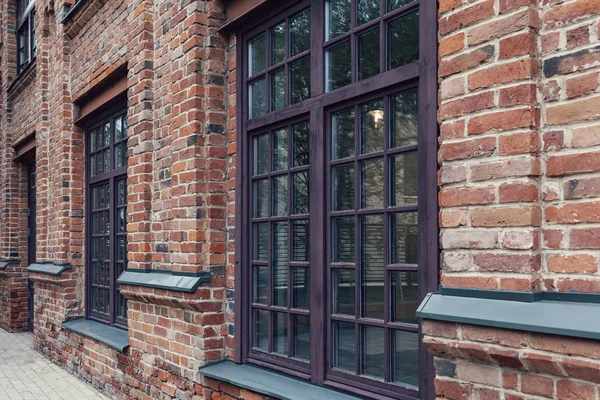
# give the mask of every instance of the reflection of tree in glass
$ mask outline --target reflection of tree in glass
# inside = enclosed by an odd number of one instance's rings
[[[418,60],[419,56],[419,12],[417,10],[388,23],[388,46],[390,69],[396,68]]]
[[[379,55],[380,33],[379,26],[360,35],[358,41],[359,62],[358,75],[357,79],[362,80],[376,75],[380,73],[380,59]]]
[[[310,48],[310,10],[307,10],[292,18],[290,23],[291,39],[291,56],[304,52]]]
[[[384,109],[383,100],[378,100],[373,102],[364,104],[361,107],[361,154],[383,150],[384,140]]]
[[[291,102],[294,104],[305,100],[310,97],[310,79],[311,75],[310,66],[310,57],[307,57],[292,64],[291,69],[292,80],[291,85]]]
[[[376,18],[380,15],[380,0],[358,0],[357,15],[357,25],[361,25]]]
[[[275,65],[285,60],[285,23],[283,23],[278,25],[271,30],[271,45],[272,49],[271,56],[271,65]]]
[[[418,132],[418,113],[417,88],[398,93],[394,98],[392,102],[394,123],[393,124],[394,132],[392,136],[393,144],[391,147],[396,147],[417,144]]]
[[[351,16],[351,0],[330,0],[328,3],[328,39],[334,38],[350,30]]]
[[[333,168],[333,191],[334,189],[333,197],[334,199],[333,210],[337,211],[342,210],[350,210],[355,208],[355,194],[354,190],[355,186],[354,181],[354,164],[352,163]]]
[[[301,166],[309,164],[309,122],[302,122],[292,126],[294,145],[294,154],[293,165],[294,167]]]
[[[333,114],[332,121],[333,159],[338,159],[353,156],[354,154],[354,108],[350,108]]]
[[[293,190],[293,214],[307,214],[309,211],[309,191],[308,172],[300,172],[295,174],[294,173]]]
[[[330,91],[347,85],[352,82],[351,66],[352,62],[351,57],[351,47],[350,40],[346,40],[332,47],[327,52],[327,90]]]

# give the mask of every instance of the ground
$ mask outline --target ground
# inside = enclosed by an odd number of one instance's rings
[[[0,328],[0,400],[28,399],[43,400],[105,400],[109,399],[88,385],[54,364],[46,358],[33,350],[33,335],[26,333],[8,333]]]

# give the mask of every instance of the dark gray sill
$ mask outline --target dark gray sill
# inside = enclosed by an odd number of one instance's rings
[[[279,374],[257,367],[244,364],[237,364],[231,361],[223,361],[212,364],[199,368],[199,373],[204,376],[229,383],[235,386],[250,390],[254,392],[284,400],[356,400],[358,398],[287,376]]]
[[[75,4],[74,5],[70,7],[65,5],[63,8],[63,12],[64,16],[61,20],[61,24],[66,24],[72,17],[77,11],[87,0],[77,0]]]
[[[67,321],[62,323],[62,327],[67,330],[93,339],[105,344],[121,352],[130,346],[128,332],[122,329],[91,320],[83,319],[77,319],[75,320]]]
[[[168,271],[133,269],[128,269],[121,274],[117,281],[120,284],[139,286],[161,289],[191,293],[196,291],[199,286],[203,283],[210,282],[210,272],[192,273],[180,273]]]
[[[18,260],[0,260],[0,270],[4,270],[10,265],[16,265],[20,264],[20,261]]]
[[[29,265],[26,270],[29,272],[33,272],[55,276],[59,276],[62,272],[68,269],[72,269],[70,264],[56,264],[52,262],[40,262],[38,263],[34,263]]]
[[[519,292],[440,288],[440,292],[428,294],[417,310],[417,317],[427,319],[525,331],[600,340],[600,319],[591,317],[600,313],[600,295],[591,293]]]

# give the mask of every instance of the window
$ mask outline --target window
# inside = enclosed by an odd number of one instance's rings
[[[126,301],[120,294],[116,280],[126,268],[127,260],[126,212],[127,204],[127,119],[126,110],[121,109],[89,126],[87,130],[87,216],[86,220],[87,230],[87,313],[90,318],[113,325],[127,327]]]
[[[17,33],[17,67],[18,73],[22,72],[36,56],[36,52],[37,48],[35,34],[35,19],[34,0],[18,0]]]
[[[241,207],[236,251],[242,268],[238,268],[236,314],[241,333],[236,335],[238,361],[267,367],[324,385],[353,392],[362,397],[432,398],[433,361],[420,344],[420,326],[414,312],[427,293],[437,289],[438,247],[437,232],[436,11],[434,2],[402,0],[309,0],[284,4],[270,12],[263,22],[239,35],[244,94],[239,97],[238,158],[238,203]]]

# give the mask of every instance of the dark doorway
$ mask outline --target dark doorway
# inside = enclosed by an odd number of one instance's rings
[[[28,264],[33,264],[36,260],[36,179],[35,156],[31,159],[30,159],[27,165],[28,181],[27,179],[28,191],[28,205],[27,209],[28,215]],[[28,331],[33,332],[34,318],[34,287],[32,279],[28,279],[27,282],[28,304],[28,321],[27,323]]]

